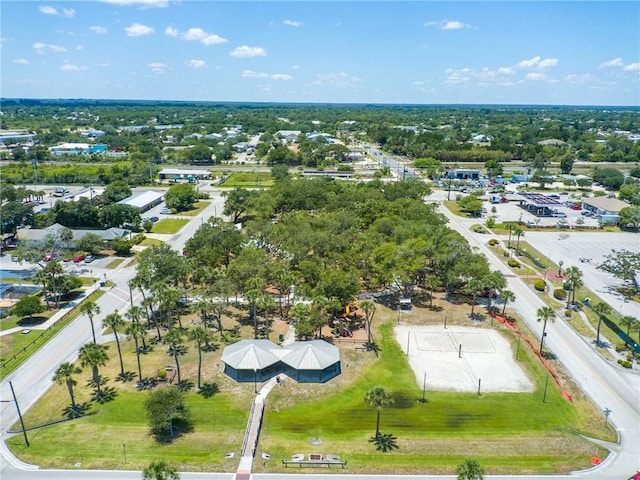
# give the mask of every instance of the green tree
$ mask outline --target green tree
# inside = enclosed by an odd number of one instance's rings
[[[164,460],[158,461],[153,461],[143,470],[142,477],[143,480],[179,480],[180,476],[174,467],[170,465]]]
[[[473,459],[467,459],[456,468],[457,480],[483,480],[484,476],[484,470],[478,461]]]
[[[289,167],[284,164],[278,164],[271,167],[271,176],[275,182],[283,181],[289,178]]]
[[[571,266],[565,270],[565,275],[567,276],[569,285],[571,289],[571,294],[567,296],[567,308],[569,308],[570,303],[575,303],[575,298],[576,292],[579,288],[583,286],[582,278],[583,274],[579,268],[575,266]]]
[[[373,301],[365,300],[360,303],[360,307],[361,307],[365,314],[365,322],[367,330],[368,345],[371,346],[372,344],[372,336],[371,327],[374,315],[376,311],[376,307]]]
[[[203,346],[207,345],[211,339],[211,335],[208,330],[203,327],[196,327],[189,331],[189,338],[194,341],[197,347],[198,353],[198,363],[197,386],[199,391],[201,388],[201,382],[202,360],[202,350]]]
[[[625,327],[626,327],[626,332],[625,345],[628,345],[630,340],[630,333],[632,329],[637,322],[639,322],[640,321],[632,316],[630,316],[626,315],[628,316],[623,316],[620,320],[620,324]]]
[[[94,233],[87,233],[83,235],[83,236],[76,240],[76,248],[81,251],[87,252],[93,255],[97,254],[105,248],[104,240],[98,235]]]
[[[478,279],[471,279],[466,283],[465,288],[466,292],[472,295],[473,299],[472,300],[472,307],[470,316],[473,317],[474,313],[475,306],[477,303],[477,296],[485,291],[485,287],[482,281]]]
[[[179,212],[192,209],[197,199],[197,193],[193,187],[193,186],[186,184],[178,184],[170,187],[165,194],[165,202],[168,207]]]
[[[513,234],[517,237],[516,248],[516,252],[519,252],[519,245],[521,236],[524,236],[525,232],[524,232],[523,228],[516,224],[513,228]]]
[[[32,225],[34,216],[33,211],[33,207],[16,201],[10,201],[0,206],[0,217],[2,220],[0,223],[0,234],[11,233],[16,233],[17,229],[20,225]]]
[[[610,313],[611,313],[611,307],[607,304],[603,302],[598,302],[593,306],[593,310],[598,317],[598,321],[596,341],[596,346],[600,346],[600,331],[603,317]]]
[[[490,178],[494,179],[498,176],[503,174],[503,167],[501,162],[497,159],[490,159],[485,162],[485,169],[487,170],[487,174]]]
[[[501,290],[506,287],[506,280],[502,273],[498,271],[493,271],[482,277],[481,281],[487,293],[488,302],[487,307],[489,312],[492,313],[492,301],[494,296],[498,295]]]
[[[226,198],[223,213],[229,216],[231,223],[237,223],[248,209],[251,200],[256,196],[254,192],[243,188],[236,188],[224,194]]]
[[[366,392],[365,397],[365,402],[372,408],[376,409],[377,416],[376,425],[376,430],[374,438],[380,437],[380,417],[382,408],[393,404],[393,398],[389,392],[384,387],[376,386]]]
[[[76,412],[78,410],[75,401],[73,386],[77,383],[73,376],[80,373],[81,369],[69,362],[64,362],[56,370],[52,380],[59,384],[66,384],[70,396],[71,402],[72,412]]]
[[[138,379],[140,383],[142,379],[140,356],[140,349],[138,341],[139,337],[143,339],[146,334],[146,329],[143,324],[137,321],[132,321],[126,326],[125,333],[130,336],[134,339],[136,356],[137,361],[138,375]]]
[[[101,388],[102,379],[100,378],[99,371],[99,367],[106,365],[109,358],[104,347],[93,343],[89,343],[80,348],[79,354],[79,358],[82,366],[90,366],[92,371],[92,381],[96,389],[96,398],[101,399],[103,395]]]
[[[21,298],[12,309],[12,312],[16,315],[20,317],[28,316],[31,321],[34,313],[35,314],[43,312],[46,308],[38,297],[34,295],[28,295]]]
[[[543,321],[543,330],[541,335],[541,339],[539,351],[542,356],[544,340],[546,335],[546,329],[547,323],[550,319],[553,323],[555,320],[555,312],[551,307],[546,306],[540,307],[537,311],[537,322]]]
[[[560,161],[560,165],[561,173],[564,174],[570,174],[573,167],[574,161],[573,157],[569,154],[568,154],[564,156],[563,156]]]
[[[103,322],[104,326],[112,330],[114,334],[115,339],[119,358],[121,372],[120,373],[121,378],[123,378],[125,374],[121,350],[121,347],[119,341],[118,331],[123,327],[125,323],[123,317],[119,313],[117,309],[114,312],[106,316]]]
[[[130,228],[138,229],[141,223],[141,218],[140,211],[135,207],[129,205],[117,203],[113,203],[102,207],[100,211],[100,217],[103,228],[120,228],[126,226]]]
[[[177,384],[180,385],[181,383],[181,372],[179,360],[183,339],[182,332],[178,329],[172,329],[166,334],[162,340],[163,344],[169,345],[170,351],[174,358],[176,364],[177,378]]]
[[[186,405],[183,392],[173,386],[162,387],[152,390],[144,403],[144,405],[151,432],[157,439],[162,440],[167,439],[171,441],[175,438],[176,434],[180,432],[180,428],[187,430],[190,422],[190,413]]]
[[[132,191],[130,187],[126,182],[122,181],[114,181],[106,186],[104,191],[100,198],[101,202],[105,205],[113,204],[122,200],[132,195]]]
[[[623,226],[632,228],[637,231],[640,227],[640,206],[634,205],[622,209],[619,214],[620,216],[620,224]]]
[[[503,306],[502,315],[504,316],[505,314],[507,303],[515,301],[516,298],[514,293],[509,290],[504,290],[500,291],[500,296],[504,302]]]
[[[81,314],[87,315],[90,322],[93,340],[93,343],[96,344],[96,337],[94,324],[93,320],[94,316],[100,313],[101,311],[100,307],[92,300],[86,300],[81,303],[79,310]]]
[[[114,250],[116,254],[121,256],[125,256],[129,255],[134,244],[132,240],[129,240],[125,238],[119,237],[115,237],[111,242],[111,246]]]
[[[394,450],[399,448],[397,442],[397,437],[391,434],[381,433],[378,435],[370,438],[369,442],[375,445],[377,451],[385,452]]]
[[[640,269],[640,252],[635,252],[627,250],[617,250],[613,249],[611,253],[606,256],[601,264],[597,268],[614,276],[626,282],[630,282],[634,292],[638,292],[639,288],[636,276]]]

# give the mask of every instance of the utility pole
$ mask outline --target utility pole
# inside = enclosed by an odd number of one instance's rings
[[[28,440],[24,423],[19,406],[11,380],[9,383],[11,391],[17,411],[21,425],[22,430],[27,447],[31,446],[30,445]]]

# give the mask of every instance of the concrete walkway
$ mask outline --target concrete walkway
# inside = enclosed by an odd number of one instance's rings
[[[256,395],[254,399],[245,434],[241,456],[235,480],[249,480],[258,443],[266,400],[266,398],[272,389],[279,383],[276,379],[286,375],[280,374],[280,376],[271,378],[264,384]],[[295,342],[295,329],[290,325],[282,344],[287,345]],[[268,454],[262,453],[263,457],[268,459]]]

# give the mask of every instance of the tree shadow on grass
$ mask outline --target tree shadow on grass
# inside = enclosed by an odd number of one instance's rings
[[[129,382],[130,382],[138,375],[134,372],[128,371],[127,372],[121,373],[117,375],[116,380],[124,383]]]
[[[217,393],[219,393],[220,389],[217,383],[205,383],[204,385],[203,383],[199,392],[204,398],[209,398],[216,394]]]
[[[184,380],[179,383],[176,384],[176,388],[181,391],[185,392],[190,390],[194,388],[194,384],[192,381]]]
[[[170,444],[175,440],[181,437],[185,434],[193,432],[194,428],[194,422],[189,418],[181,417],[179,418],[174,418],[172,422],[172,428],[166,427],[156,429],[151,431],[151,433],[156,441],[161,444],[166,445]]]
[[[97,390],[94,390],[94,400],[98,403],[103,404],[111,401],[115,399],[117,395],[117,390],[113,387],[105,387],[101,389],[100,393],[99,395]]]
[[[46,322],[49,319],[46,317],[39,316],[36,316],[32,317],[25,317],[20,320],[17,321],[16,324],[21,327],[30,327],[40,325]]]
[[[75,408],[70,405],[66,407],[62,410],[63,415],[70,419],[79,417],[85,414],[88,409],[90,408],[91,404],[90,402],[85,402],[81,404],[76,404]]]

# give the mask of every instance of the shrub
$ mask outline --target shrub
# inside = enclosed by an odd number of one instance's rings
[[[565,310],[564,314],[566,318],[571,318],[572,316],[572,311],[568,309],[566,310]]]
[[[489,240],[488,243],[490,246],[494,246],[498,244],[498,240],[494,238],[493,238]]]
[[[518,268],[520,267],[520,263],[517,261],[513,259],[509,259],[508,261],[508,265],[513,268]]]
[[[135,235],[132,240],[135,245],[137,245],[139,244],[146,239],[146,236],[142,233]]]
[[[503,254],[503,256],[508,257],[510,256],[510,253],[508,251],[504,251]]]
[[[616,362],[620,365],[625,368],[631,369],[630,368],[632,367],[632,363],[629,361],[620,359]]]
[[[561,301],[566,299],[567,293],[564,289],[560,288],[555,288],[553,294],[554,298]]]
[[[538,291],[545,291],[546,287],[546,284],[544,280],[540,279],[539,279],[534,282],[534,288]]]
[[[492,228],[496,226],[495,225],[496,223],[494,218],[488,218],[486,221],[486,225],[488,228]]]
[[[625,351],[627,348],[626,344],[622,343],[617,343],[615,347],[615,351],[619,353],[620,352]]]
[[[157,372],[157,378],[163,380],[164,380],[167,378],[167,374],[166,370],[162,369]]]

